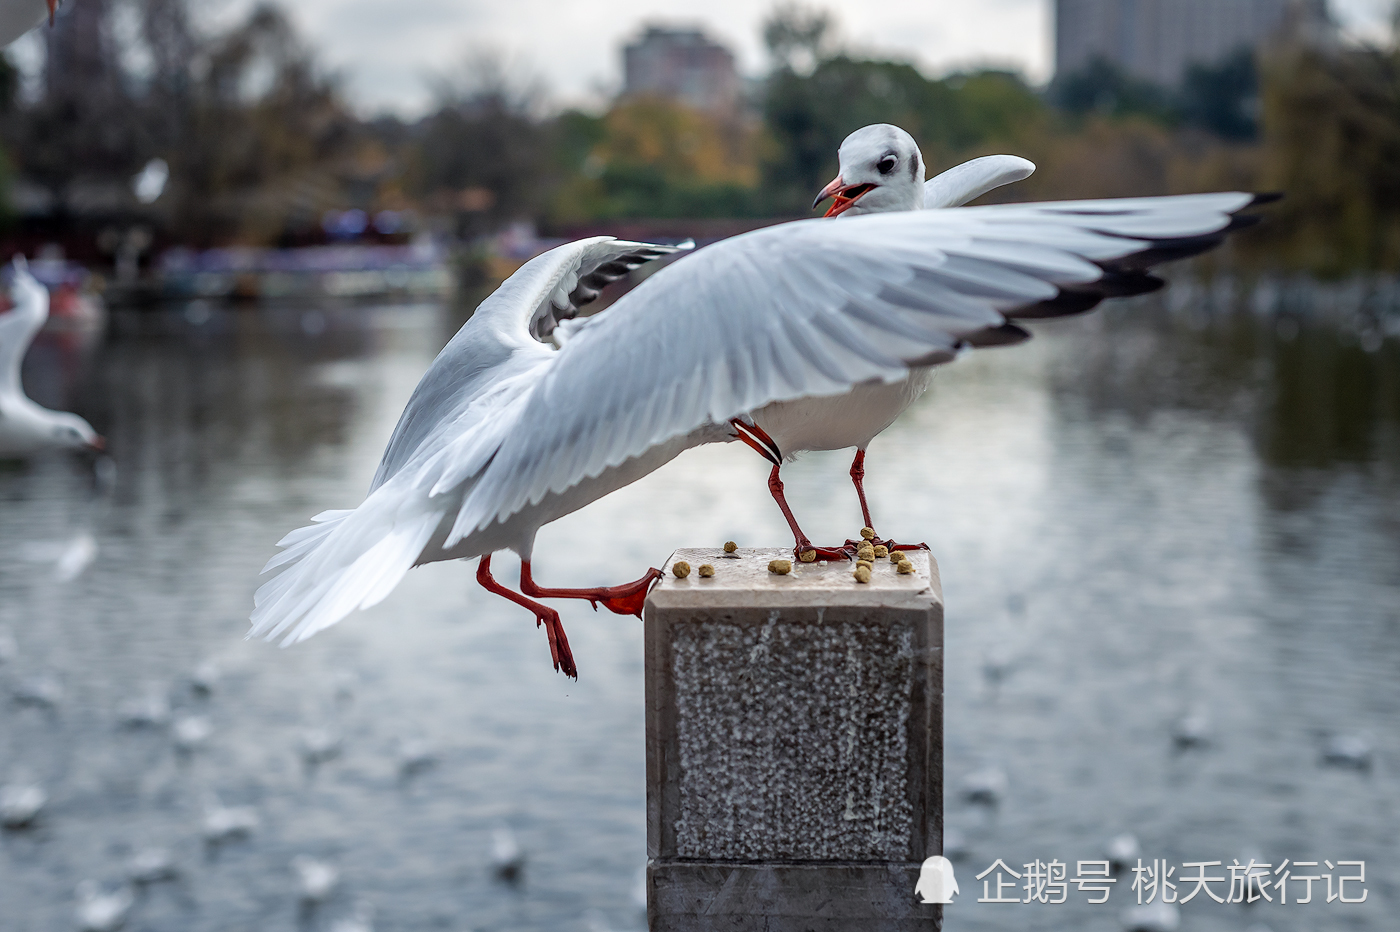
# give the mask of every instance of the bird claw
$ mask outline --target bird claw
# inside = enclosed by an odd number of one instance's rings
[[[816,547],[805,541],[794,546],[794,556],[800,563],[825,562],[837,560],[851,560],[854,552],[854,547],[847,546],[839,547]],[[809,555],[804,560],[804,554]]]
[[[887,547],[888,551],[893,552],[897,550],[902,551],[908,551],[917,550],[930,551],[931,549],[926,543],[906,544],[897,543],[891,540],[882,540],[878,539],[873,542],[877,545],[883,545]]]
[[[537,628],[542,624],[545,628],[550,648],[554,669],[563,673],[574,680],[578,679],[577,668],[563,628],[557,613],[551,615],[536,614]]]

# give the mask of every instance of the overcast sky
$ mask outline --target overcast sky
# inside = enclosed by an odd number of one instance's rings
[[[700,26],[736,53],[741,72],[757,76],[766,68],[760,25],[774,5],[772,0],[711,0],[683,3],[658,0],[289,0],[282,3],[325,64],[341,74],[350,97],[365,114],[387,110],[414,117],[429,105],[431,76],[450,72],[475,49],[490,49],[510,57],[518,71],[540,78],[555,103],[597,105],[621,86],[620,47],[650,23]],[[963,66],[991,64],[1019,69],[1035,82],[1048,79],[1051,68],[1051,0],[807,0],[807,4],[834,12],[845,45],[912,61],[932,76]],[[1350,32],[1374,38],[1381,35],[1394,0],[1332,0],[1332,7]],[[244,15],[256,0],[194,0],[210,22],[226,23]],[[37,49],[17,47],[12,54],[28,72],[42,58]]]

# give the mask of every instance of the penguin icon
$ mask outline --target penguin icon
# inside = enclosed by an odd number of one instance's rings
[[[931,856],[922,863],[918,881],[914,892],[922,904],[949,904],[953,902],[953,897],[960,892],[954,873],[953,865],[947,858],[940,856]]]

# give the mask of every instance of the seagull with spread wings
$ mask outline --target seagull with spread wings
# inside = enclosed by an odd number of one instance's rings
[[[49,450],[103,451],[105,443],[88,422],[76,414],[50,410],[39,405],[25,395],[21,382],[21,364],[30,345],[48,317],[49,291],[29,273],[23,257],[15,257],[11,295],[15,306],[0,315],[0,459],[27,458]]]
[[[1030,335],[1014,321],[1082,312],[1106,297],[1147,292],[1162,285],[1147,270],[1157,263],[1207,250],[1251,219],[1238,213],[1260,200],[1247,193],[958,207],[987,190],[1030,173],[1031,163],[1005,156],[966,163],[925,183],[922,155],[906,132],[884,124],[857,130],[840,147],[841,174],[820,196],[836,198],[828,218],[783,223],[721,241],[670,263],[595,316],[576,315],[608,283],[679,248],[596,237],[559,246],[529,261],[486,299],[431,365],[401,416],[364,502],[352,510],[324,512],[284,538],[266,570],[285,568],[257,591],[250,635],[294,643],[387,596],[411,567],[431,561],[480,558],[476,577],[484,587],[532,611],[546,632],[555,668],[572,677],[578,672],[557,613],[538,598],[582,598],[621,614],[638,614],[658,569],[630,584],[598,589],[560,589],[538,586],[530,568],[538,528],[652,472],[692,446],[742,440],[774,463],[769,485],[793,528],[799,559],[845,558],[844,548],[813,548],[782,499],[779,465],[800,451],[858,448],[852,474],[859,491],[865,446],[925,389],[930,369],[973,347],[1019,342]],[[522,558],[518,593],[491,576],[490,555],[507,548]]]

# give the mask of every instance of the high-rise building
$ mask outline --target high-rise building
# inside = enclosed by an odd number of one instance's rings
[[[726,48],[711,40],[699,29],[680,29],[652,26],[640,38],[624,48],[624,95],[653,95],[671,98],[698,109],[713,111],[728,111],[737,107],[740,91],[740,80],[735,67],[733,54]]]
[[[1312,40],[1331,31],[1325,0],[1056,0],[1055,33],[1056,73],[1065,74],[1079,70],[1099,57],[1138,77],[1171,87],[1179,83],[1189,65],[1216,63],[1241,47],[1255,48],[1288,30]]]

